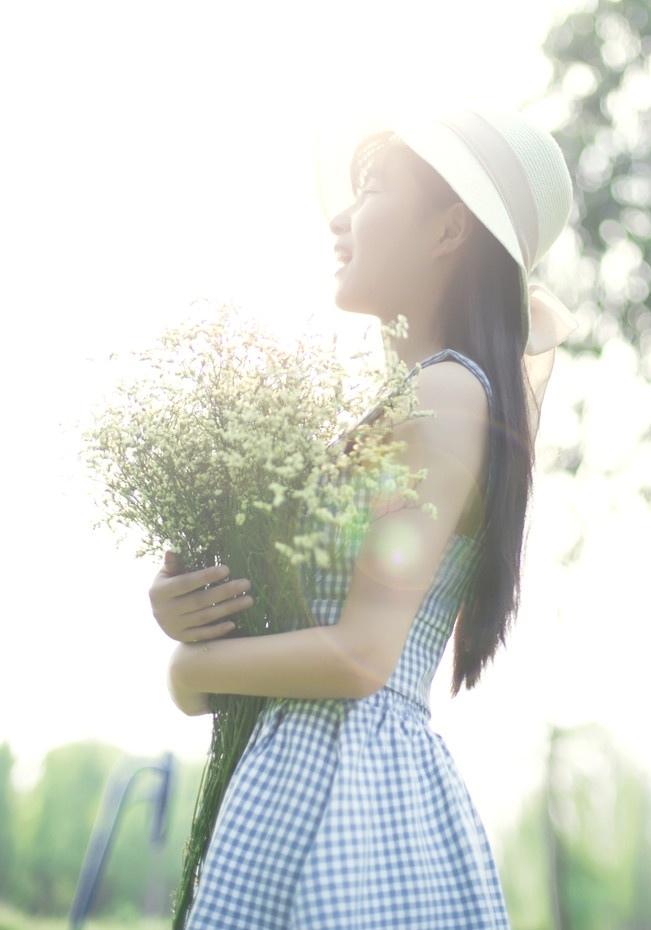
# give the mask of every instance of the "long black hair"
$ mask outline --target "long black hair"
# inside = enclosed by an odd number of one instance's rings
[[[449,287],[442,305],[442,315],[437,322],[437,336],[444,346],[456,350],[475,361],[487,374],[492,388],[493,400],[489,426],[493,474],[492,491],[488,501],[483,501],[482,525],[483,539],[473,577],[459,610],[455,623],[452,696],[456,696],[464,684],[468,691],[476,685],[487,662],[493,658],[500,643],[505,645],[507,632],[519,609],[522,559],[525,541],[524,529],[531,493],[535,451],[531,437],[527,396],[532,397],[522,358],[523,332],[521,313],[521,284],[518,264],[496,237],[478,220],[476,247]],[[422,210],[443,208],[461,199],[436,170],[389,131],[366,136],[355,149],[350,169],[353,192],[362,187],[369,168],[377,169],[390,150],[401,147],[422,190]]]

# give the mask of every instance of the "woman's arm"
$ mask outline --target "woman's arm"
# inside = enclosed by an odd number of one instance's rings
[[[415,508],[393,511],[372,522],[356,559],[348,592],[337,623],[276,634],[179,644],[172,658],[172,669],[182,688],[199,692],[228,693],[278,697],[317,698],[358,698],[370,695],[386,684],[402,654],[413,620],[438,571],[440,561],[469,496],[478,485],[488,436],[488,402],[482,385],[469,371],[455,362],[443,362],[428,369],[418,388],[421,409],[437,408],[436,418],[418,418],[395,429],[395,436],[406,443],[403,459],[413,473],[425,465],[429,472],[419,488],[419,504],[436,503],[437,520]]]
[[[280,633],[210,641],[205,643],[180,643],[173,652],[170,667],[170,679],[180,691],[182,701],[184,693],[226,693],[274,697],[319,698],[357,698],[369,695],[385,684],[374,676],[370,666],[351,644],[350,639],[335,625],[313,627]],[[201,700],[197,698],[197,707],[201,707]]]
[[[209,695],[182,686],[177,677],[173,672],[172,664],[168,669],[167,684],[169,693],[177,707],[185,714],[191,716],[196,716],[212,713],[208,703]]]

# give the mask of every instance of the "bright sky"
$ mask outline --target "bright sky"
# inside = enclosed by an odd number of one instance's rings
[[[30,784],[47,749],[76,738],[105,740],[136,754],[171,751],[203,760],[209,744],[211,718],[185,718],[170,701],[164,681],[172,645],[149,612],[148,589],[160,564],[134,558],[135,545],[118,548],[108,531],[94,531],[88,487],[76,459],[75,420],[85,417],[110,377],[109,352],[149,345],[164,327],[186,318],[195,299],[240,302],[288,332],[307,314],[316,312],[355,342],[368,319],[357,322],[334,306],[332,237],[322,207],[332,159],[345,174],[358,130],[388,106],[478,104],[521,106],[544,92],[550,69],[539,48],[549,22],[569,4],[499,0],[462,4],[351,2],[250,4],[112,2],[108,4],[23,2],[4,9],[0,41],[0,82],[13,90],[3,98],[2,258],[4,434],[4,618],[0,664],[0,733],[17,757],[16,784]],[[637,444],[650,403],[626,348],[613,342],[600,362],[575,362],[560,350],[539,433],[540,463],[551,444],[572,445],[579,427],[570,403],[585,397],[587,460],[579,477],[539,474],[521,614],[507,651],[501,652],[478,688],[452,701],[448,696],[452,655],[447,651],[432,688],[433,727],[444,735],[494,838],[538,776],[547,724],[602,720],[628,752],[651,769],[639,682],[645,679],[650,642],[642,553],[648,546],[649,512],[635,492],[650,469],[649,443]],[[586,539],[580,563],[567,569],[559,563],[582,531]],[[534,110],[552,129],[557,110],[548,102]]]

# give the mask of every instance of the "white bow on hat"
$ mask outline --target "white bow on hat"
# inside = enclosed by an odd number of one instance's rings
[[[532,283],[528,285],[531,324],[525,351],[526,355],[538,355],[562,343],[579,324],[564,303],[546,287],[539,283]]]

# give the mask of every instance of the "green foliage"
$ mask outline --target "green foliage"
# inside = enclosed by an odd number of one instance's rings
[[[536,790],[522,807],[516,826],[505,836],[500,859],[500,876],[509,913],[515,930],[550,930],[553,925],[546,868],[546,852],[544,808],[544,798],[541,790]]]
[[[21,799],[18,809],[18,870],[13,899],[26,910],[36,914],[61,914],[66,912],[72,900],[80,868],[98,808],[104,784],[112,765],[119,757],[118,749],[94,743],[74,743],[51,750],[45,757],[42,775],[34,790]]]
[[[651,155],[650,106],[648,62],[651,51],[651,11],[648,0],[595,0],[556,22],[542,45],[553,73],[545,96],[559,100],[565,109],[562,125],[554,130],[573,177],[578,211],[574,223],[582,259],[578,275],[573,268],[565,284],[586,323],[581,340],[567,345],[569,349],[599,353],[604,343],[617,333],[640,353],[647,377],[651,376],[651,310],[648,303],[651,284],[651,179],[648,166]]]
[[[614,927],[651,927],[651,900],[648,878],[651,873],[651,785],[648,776],[616,750],[607,732],[596,724],[564,730],[551,729],[546,782],[528,798],[517,825],[505,839],[499,870],[514,930],[610,930]]]
[[[0,930],[69,930],[70,925],[67,917],[54,917],[34,916],[18,910],[0,900]],[[127,922],[114,918],[101,919],[90,917],[84,925],[84,930],[128,930],[169,930],[169,918],[165,917],[157,918],[142,918],[132,919]]]
[[[10,882],[0,898],[0,924],[12,925],[12,907],[20,911],[20,930],[42,920],[44,928],[57,917],[62,919],[69,911],[92,830],[100,810],[106,783],[117,765],[125,770],[141,761],[126,756],[115,748],[94,742],[70,744],[54,749],[46,756],[39,780],[30,790],[12,792],[9,818],[3,822],[3,842],[10,842],[14,851]],[[144,909],[165,916],[169,928],[172,896],[181,870],[183,845],[189,830],[202,768],[201,763],[178,763],[172,787],[166,838],[160,850],[149,844],[153,807],[141,799],[151,790],[150,773],[142,772],[133,786],[132,800],[123,813],[92,908],[93,916],[137,927]],[[3,747],[1,758],[9,755],[7,747]],[[29,922],[22,920],[25,914],[31,915]]]
[[[15,813],[14,793],[11,781],[11,770],[14,762],[8,743],[3,743],[0,747],[0,898],[7,897],[15,879],[14,871],[15,857],[16,852],[15,847],[16,830],[14,821]]]
[[[615,927],[651,927],[651,786],[649,778],[614,748],[608,735],[598,727],[583,727],[550,733],[549,765],[540,785],[524,803],[516,824],[504,839],[499,867],[513,930],[604,930]],[[121,767],[141,760],[126,757],[115,748],[89,741],[60,747],[48,754],[38,783],[28,791],[11,793],[11,815],[16,853],[11,886],[0,899],[0,926],[25,930],[63,930],[82,862],[107,780],[117,763]],[[160,924],[144,922],[142,913],[160,914],[169,929],[173,894],[176,890],[202,770],[201,763],[179,763],[172,790],[167,837],[160,851],[149,845],[152,808],[141,799],[149,792],[148,773],[141,774],[133,798],[122,819],[93,908],[87,930],[115,930],[123,925],[142,930],[159,930]],[[8,747],[3,747],[4,757],[9,759]]]

